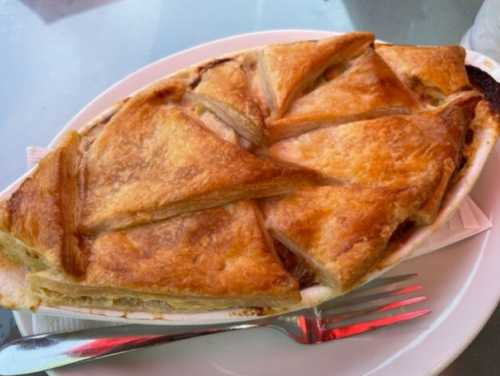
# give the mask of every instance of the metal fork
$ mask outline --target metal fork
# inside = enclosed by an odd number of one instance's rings
[[[408,281],[416,277],[416,273],[391,277],[381,278],[349,294],[312,308],[308,308],[285,314],[259,318],[233,323],[175,326],[155,326],[131,325],[108,327],[57,334],[44,334],[25,337],[8,343],[0,348],[0,375],[18,375],[42,371],[67,365],[123,353],[146,347],[194,337],[230,331],[262,327],[273,328],[287,335],[300,344],[315,344],[357,335],[368,331],[408,321],[430,313],[430,309],[418,309],[405,312],[405,307],[425,301],[426,297],[418,294],[422,286]]]

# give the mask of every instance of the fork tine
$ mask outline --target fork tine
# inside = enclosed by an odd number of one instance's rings
[[[401,300],[388,303],[380,305],[371,306],[366,308],[360,309],[341,312],[337,314],[329,315],[321,320],[322,324],[332,324],[371,314],[385,312],[396,309],[419,303],[428,299],[424,296],[418,296],[416,297],[412,297]]]
[[[333,328],[322,328],[320,342],[324,342],[353,336],[373,330],[384,327],[412,320],[428,314],[432,311],[428,309],[420,309],[414,311],[395,314],[381,318]]]
[[[360,295],[362,296],[355,295],[353,296],[347,295],[338,300],[336,299],[326,303],[322,304],[319,308],[319,312],[325,312],[349,306],[371,302],[373,301],[391,297],[396,296],[409,294],[418,291],[422,289],[422,285],[418,284],[413,284],[408,286],[394,288],[387,291],[372,294],[368,295]]]

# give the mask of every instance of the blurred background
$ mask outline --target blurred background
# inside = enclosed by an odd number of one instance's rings
[[[270,29],[318,29],[339,31],[368,30],[375,32],[378,38],[389,42],[421,44],[458,44],[474,22],[475,17],[483,0],[255,0],[216,0],[206,1],[184,0],[0,0],[0,104],[0,190],[26,171],[25,148],[29,145],[46,145],[65,123],[86,104],[106,88],[144,65],[170,54],[201,43],[231,35]],[[469,349],[450,367],[445,371],[444,375],[494,374],[491,366],[498,363],[500,315],[498,311]],[[499,0],[488,0],[489,8],[483,11],[483,16],[493,19],[476,27],[476,34],[467,36],[467,41],[478,44],[493,26],[498,28]],[[9,312],[0,310],[0,342],[8,335],[12,326],[12,318]],[[19,335],[14,326],[10,334],[11,338]]]

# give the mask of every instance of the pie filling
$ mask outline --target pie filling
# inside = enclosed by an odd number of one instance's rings
[[[235,307],[245,307],[249,308],[258,307],[290,307],[297,303],[294,297],[252,296],[229,296],[222,298],[207,296],[194,296],[184,295],[180,296],[170,295],[151,294],[113,288],[105,288],[89,286],[83,287],[77,283],[56,281],[33,274],[27,277],[31,283],[33,294],[49,306],[67,306],[97,308],[121,310],[127,312],[140,311],[157,313],[166,312],[192,311],[190,312],[224,309]]]

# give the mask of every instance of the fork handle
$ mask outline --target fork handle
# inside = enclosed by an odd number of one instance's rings
[[[10,342],[0,348],[0,375],[19,375],[43,371],[92,359],[111,356],[155,345],[167,343],[189,338],[236,330],[248,329],[264,325],[263,320],[252,320],[238,323],[224,324],[212,324],[193,326],[155,326],[131,325],[89,329],[73,332],[57,334],[46,334],[29,336]]]

